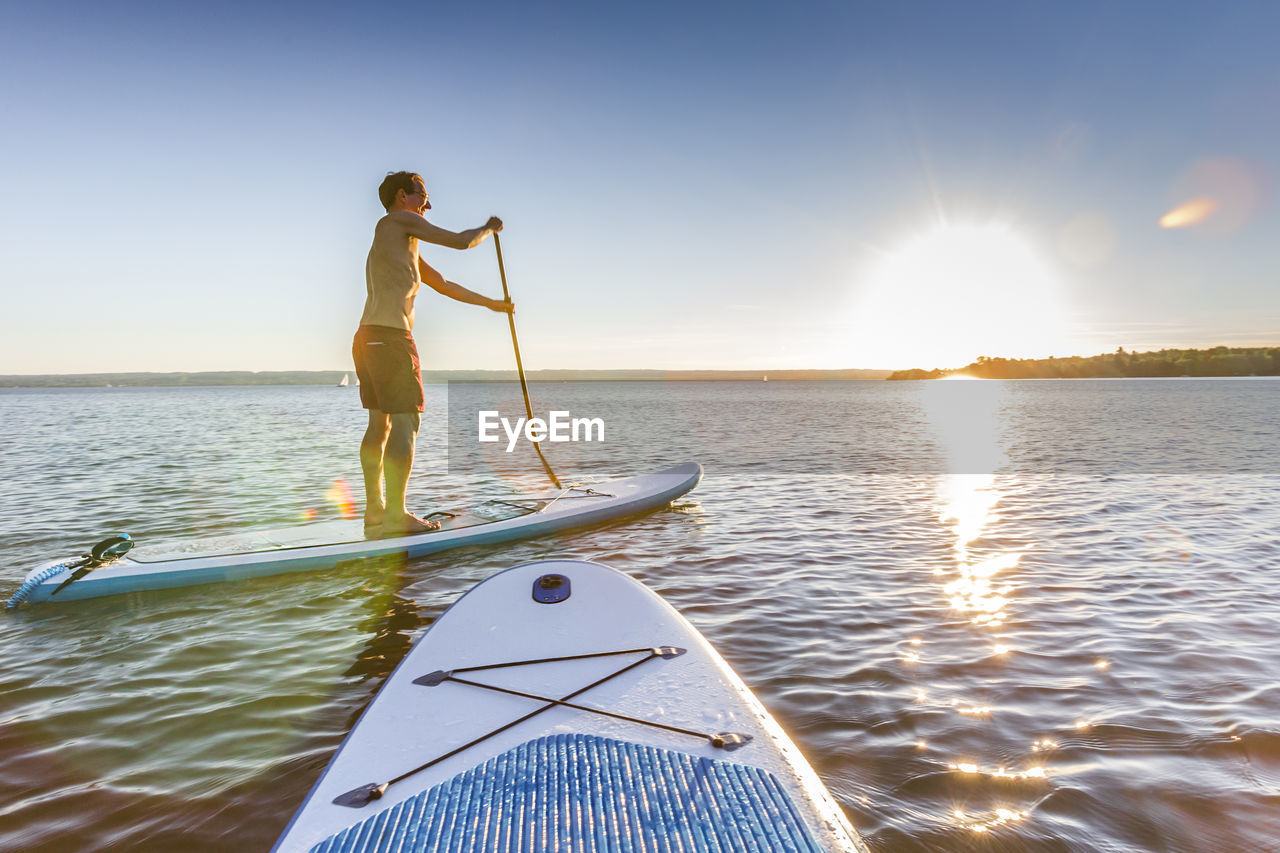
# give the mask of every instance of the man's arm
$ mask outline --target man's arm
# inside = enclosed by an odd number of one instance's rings
[[[434,244],[457,249],[468,249],[477,245],[491,234],[502,229],[502,221],[496,217],[491,217],[485,225],[460,232],[452,232],[434,225],[418,214],[411,211],[397,211],[394,215],[410,235]]]
[[[513,302],[491,299],[470,290],[456,283],[445,280],[441,274],[419,257],[418,262],[420,277],[423,283],[440,294],[464,303],[478,305],[500,313],[511,313],[513,309]]]

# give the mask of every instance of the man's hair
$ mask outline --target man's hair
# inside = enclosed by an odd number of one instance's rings
[[[396,198],[397,191],[403,189],[408,195],[414,191],[414,178],[425,185],[425,183],[418,173],[403,171],[389,172],[378,188],[378,196],[385,209],[390,210]]]

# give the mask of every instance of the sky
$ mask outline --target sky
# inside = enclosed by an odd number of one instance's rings
[[[778,369],[956,367],[979,355],[1028,357],[1213,345],[1280,345],[1280,58],[1274,49],[1280,5],[1267,3],[941,2],[378,4],[7,4],[0,13],[0,181],[0,374],[154,371],[346,369],[364,296],[363,263],[380,209],[375,190],[385,172],[406,168],[425,176],[437,225],[461,231],[497,214],[526,368]],[[503,317],[427,292],[419,296],[416,332],[424,369],[509,369],[514,363]],[[490,241],[466,252],[424,245],[423,256],[449,279],[494,297],[502,290]]]

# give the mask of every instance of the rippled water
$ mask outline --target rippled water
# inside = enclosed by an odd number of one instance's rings
[[[572,535],[323,572],[30,608],[0,616],[0,849],[268,849],[351,724],[417,634],[459,594],[496,570],[529,559],[562,555],[596,560],[629,572],[660,592],[708,636],[793,735],[874,850],[1280,851],[1280,512],[1278,381],[935,383],[610,383],[538,387],[543,402],[607,419],[606,444],[552,447],[549,454],[563,475],[605,478],[696,458],[708,469],[701,487],[670,510]],[[356,448],[363,426],[354,388],[251,388],[14,390],[0,392],[1,597],[9,597],[27,568],[123,529],[146,541],[339,516],[346,483],[359,484]],[[503,454],[465,467],[440,415],[429,415],[412,492],[417,507],[539,484],[536,458]],[[518,398],[508,385],[428,389],[432,414]]]

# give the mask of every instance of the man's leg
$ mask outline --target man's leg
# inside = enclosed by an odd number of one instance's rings
[[[370,409],[368,425],[360,447],[360,458],[365,488],[366,502],[364,521],[365,527],[373,527],[383,524],[386,507],[383,495],[384,455],[391,428],[392,417],[378,410]],[[401,505],[405,496],[401,491]]]
[[[390,414],[390,432],[384,455],[386,486],[386,510],[383,528],[384,534],[399,532],[416,533],[438,528],[438,522],[425,522],[407,512],[405,505],[408,479],[412,468],[417,434],[420,426],[420,414],[416,412]]]

